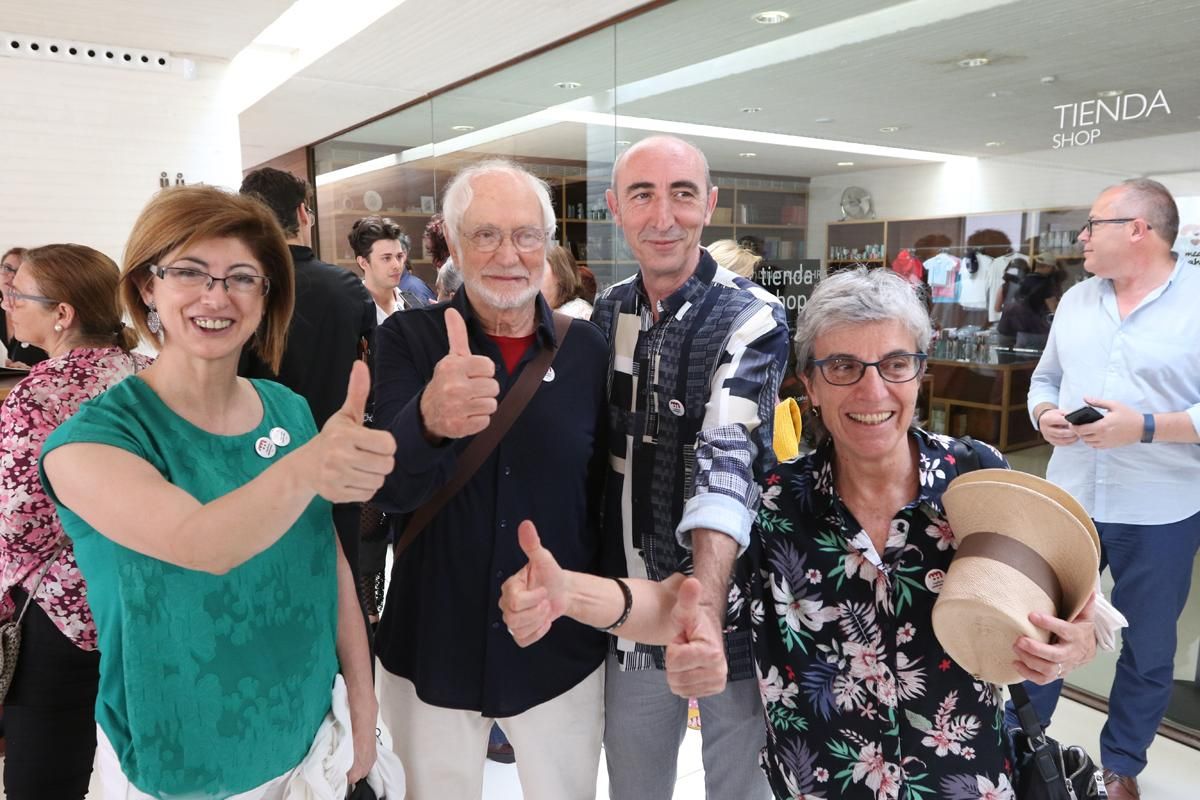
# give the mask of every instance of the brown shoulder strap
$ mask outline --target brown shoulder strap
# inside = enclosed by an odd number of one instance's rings
[[[398,558],[451,498],[465,486],[494,450],[536,392],[567,335],[572,319],[566,315],[554,312],[553,317],[556,336],[556,347],[543,349],[524,369],[498,407],[486,429],[475,436],[459,456],[456,470],[452,478],[411,515],[401,537],[395,546],[394,555]]]

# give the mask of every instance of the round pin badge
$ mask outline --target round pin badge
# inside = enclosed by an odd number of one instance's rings
[[[266,437],[259,437],[255,444],[255,451],[260,457],[267,458],[272,458],[276,451],[276,446],[271,440]]]
[[[555,378],[555,372],[553,367],[549,367],[543,377],[543,382],[552,382]]]
[[[280,447],[287,446],[290,442],[290,434],[284,429],[280,427],[274,427],[269,432],[269,438],[274,444]]]
[[[683,416],[685,412],[685,407],[681,401],[673,398],[668,402],[668,407],[672,414],[679,417]]]
[[[944,582],[946,573],[940,569],[932,569],[925,575],[925,585],[932,593],[940,593]]]

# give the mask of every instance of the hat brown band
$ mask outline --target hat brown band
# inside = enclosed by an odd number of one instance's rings
[[[981,531],[962,538],[954,558],[977,557],[990,559],[1012,567],[1035,583],[1053,601],[1055,609],[1062,613],[1062,588],[1055,570],[1037,551],[1017,539],[995,532]]]

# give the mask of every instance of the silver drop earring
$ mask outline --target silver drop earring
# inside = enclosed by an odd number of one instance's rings
[[[161,319],[153,303],[149,304],[149,312],[146,320],[147,326],[151,333],[157,335],[162,329]]]

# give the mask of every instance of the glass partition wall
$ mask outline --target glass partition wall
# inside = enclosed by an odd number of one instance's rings
[[[395,218],[412,238],[414,272],[432,284],[432,265],[420,235],[449,177],[464,163],[496,155],[519,160],[551,183],[561,242],[606,285],[637,269],[603,201],[613,160],[622,148],[656,132],[682,135],[705,150],[720,193],[705,240],[736,239],[764,255],[761,283],[790,286],[797,307],[811,287],[784,277],[813,264],[812,277],[856,263],[894,267],[932,284],[933,314],[942,331],[933,356],[927,425],[998,443],[1016,468],[1043,473],[1049,450],[1030,425],[1023,403],[1039,344],[1004,342],[994,332],[1013,277],[1037,269],[1053,275],[1063,289],[1086,277],[1077,235],[1098,192],[1125,177],[1148,176],[1164,182],[1179,200],[1183,226],[1177,248],[1182,258],[1200,266],[1200,57],[1194,45],[1200,6],[1181,0],[1130,3],[1125,0],[982,0],[970,3],[868,0],[824,5],[787,0],[756,6],[712,0],[684,0],[663,5],[314,145],[321,257],[354,270],[346,234],[354,220],[371,212]],[[1200,636],[1198,593],[1182,619],[1169,724],[1184,732],[1200,730],[1197,646]],[[1072,677],[1075,687],[1103,700],[1111,682],[1115,656],[1105,654]],[[946,264],[972,278],[947,286]]]

